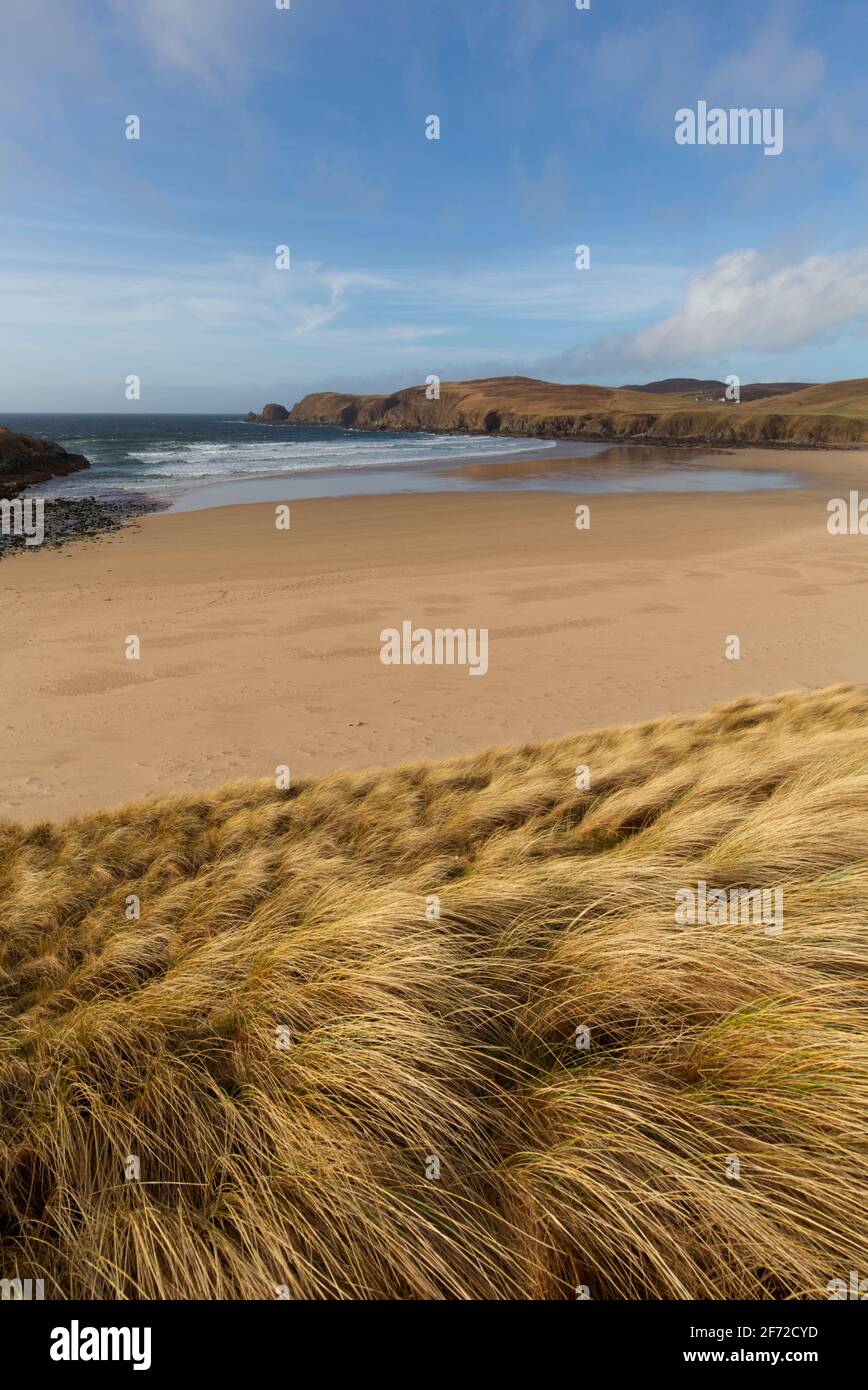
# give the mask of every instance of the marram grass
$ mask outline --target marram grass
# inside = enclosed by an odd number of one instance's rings
[[[60,824],[0,825],[0,1278],[44,1279],[47,1298],[502,1298],[709,1299],[826,1297],[829,1280],[868,1273],[868,997],[868,692],[841,686],[819,694],[736,701],[696,718],[677,718],[384,771],[334,775],[280,792],[266,782],[142,803]],[[756,925],[676,925],[674,893],[701,880],[717,887],[782,888],[785,926],[777,936]],[[590,790],[575,787],[578,764],[590,768]],[[140,900],[140,919],[127,918],[131,894]]]

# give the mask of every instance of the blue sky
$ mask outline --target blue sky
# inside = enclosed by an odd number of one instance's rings
[[[671,4],[664,0],[594,0],[585,12],[569,0],[294,0],[288,12],[256,0],[2,0],[0,40],[5,57],[0,110],[0,411],[123,410],[126,375],[141,377],[141,410],[238,411],[322,389],[392,390],[436,374],[445,379],[512,373],[615,384],[679,374],[804,381],[865,376],[868,308],[868,85],[864,78],[868,9],[863,0]],[[784,152],[769,158],[757,147],[678,146],[674,139],[675,111],[703,99],[712,105],[778,107],[784,110]],[[591,269],[575,269],[575,246],[591,247]],[[441,140],[425,139],[426,116],[440,116]],[[291,270],[275,268],[275,247],[290,246]],[[123,135],[128,115],[141,118],[141,140]]]

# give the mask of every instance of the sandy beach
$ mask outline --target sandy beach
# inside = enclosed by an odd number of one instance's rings
[[[58,550],[14,556],[0,565],[5,640],[2,653],[4,774],[0,814],[27,822],[100,809],[149,794],[205,788],[229,779],[267,777],[287,763],[295,779],[332,770],[443,756],[498,743],[555,737],[572,729],[698,710],[736,696],[818,688],[843,680],[868,681],[868,655],[863,630],[868,569],[865,537],[828,535],[826,501],[868,481],[868,452],[756,451],[730,456],[730,467],[798,471],[805,488],[778,492],[609,495],[592,497],[590,530],[575,529],[576,495],[550,491],[335,498],[293,503],[291,530],[276,529],[274,505],[263,503],[151,516],[116,536]],[[384,666],[380,660],[380,631],[407,621],[429,627],[487,627],[490,665],[484,678],[472,679],[465,667]],[[732,633],[741,640],[741,660],[726,660],[723,645]],[[140,638],[140,660],[126,659],[126,640]]]

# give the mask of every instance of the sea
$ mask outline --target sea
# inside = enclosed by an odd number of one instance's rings
[[[30,495],[72,499],[91,497],[103,501],[145,500],[178,512],[234,503],[399,492],[555,490],[588,493],[613,492],[747,491],[800,486],[798,476],[781,470],[746,470],[733,466],[732,452],[490,436],[366,432],[329,426],[259,425],[231,415],[149,414],[134,412],[123,414],[0,414],[0,424],[19,432],[48,438],[89,459],[91,468],[30,488]]]

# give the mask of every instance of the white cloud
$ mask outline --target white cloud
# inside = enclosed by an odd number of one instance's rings
[[[646,367],[661,375],[670,364],[710,362],[718,366],[728,354],[781,353],[841,336],[868,318],[868,249],[810,256],[798,262],[782,264],[752,248],[721,255],[709,269],[692,278],[678,307],[661,320],[633,335],[608,335],[591,346],[579,348],[545,364],[551,371],[587,371],[590,366],[607,373],[622,367]]]
[[[853,324],[868,314],[868,250],[811,256],[796,264],[776,265],[755,250],[743,250],[720,256],[710,271],[696,277],[688,287],[682,305],[666,319],[636,335],[631,346],[638,359],[651,362],[658,357],[712,357],[721,352],[736,350],[780,351],[795,348]]]

